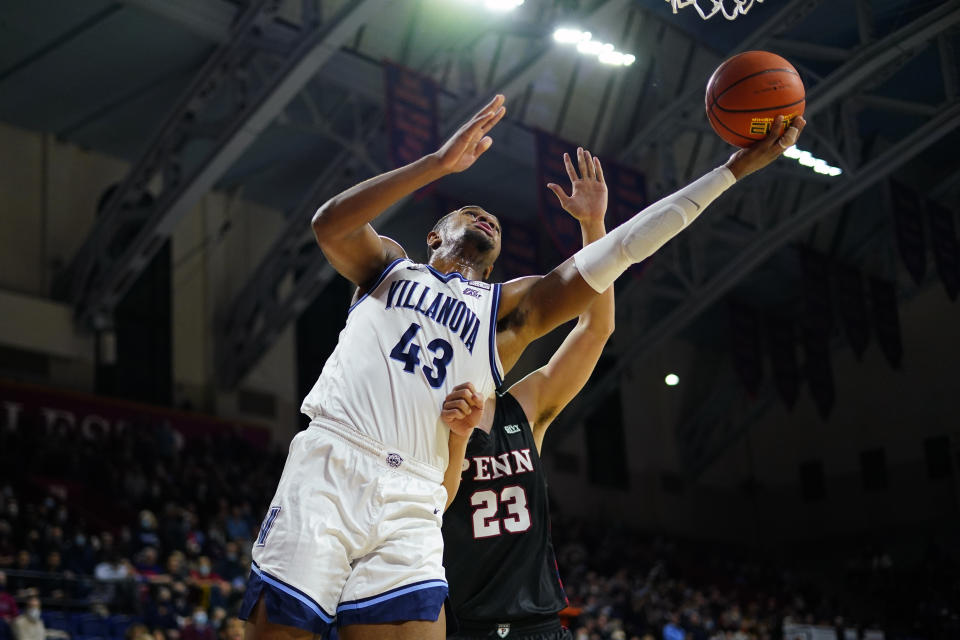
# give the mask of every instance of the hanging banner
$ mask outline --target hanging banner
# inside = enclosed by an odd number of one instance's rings
[[[869,318],[862,276],[858,269],[844,265],[836,265],[836,288],[838,307],[848,341],[858,360],[861,360],[869,341]]]
[[[8,428],[16,428],[20,425],[43,429],[45,433],[76,432],[83,434],[139,429],[150,431],[170,428],[188,439],[221,435],[242,437],[258,447],[266,447],[270,440],[270,429],[253,424],[220,419],[204,415],[77,392],[59,390],[8,381],[0,381],[0,403],[5,413],[4,422]]]
[[[889,181],[890,199],[893,212],[898,249],[905,266],[917,284],[921,284],[926,268],[926,244],[924,235],[922,203],[918,193],[897,182]]]
[[[782,400],[787,408],[792,410],[797,400],[801,379],[797,356],[796,343],[796,327],[791,319],[771,314],[766,321],[767,333],[774,383]]]
[[[760,336],[760,322],[756,310],[739,302],[731,302],[730,308],[732,347],[734,366],[743,385],[751,396],[756,396],[759,391],[763,376],[762,355]]]
[[[803,248],[800,253],[802,278],[804,310],[803,325],[821,330],[829,331],[832,326],[833,313],[829,282],[830,270],[830,262],[826,256],[810,249]]]
[[[504,223],[504,231],[500,257],[497,262],[502,272],[501,280],[509,280],[517,277],[541,274],[539,263],[539,232],[531,226],[518,222],[510,221]]]
[[[960,291],[960,252],[953,217],[953,211],[935,202],[927,200],[926,205],[929,219],[935,264],[940,278],[950,300],[955,301]]]
[[[566,193],[570,194],[570,180],[563,161],[563,153],[569,153],[579,174],[576,156],[577,145],[558,138],[546,132],[538,131],[536,135],[537,155],[537,185],[541,220],[562,259],[567,259],[583,246],[579,223],[563,209],[555,195],[545,185],[551,182],[561,186]],[[640,172],[612,163],[603,162],[604,180],[608,187],[608,210],[605,221],[607,230],[610,231],[632,217],[648,205],[645,178]],[[640,275],[649,259],[627,270],[634,276]]]
[[[830,332],[818,327],[804,327],[802,332],[805,358],[804,367],[804,373],[812,396],[822,419],[827,420],[833,408],[835,401],[835,390],[830,348]]]
[[[384,63],[385,81],[385,101],[389,159],[393,167],[403,166],[437,150],[439,143],[437,96],[437,87],[433,80],[394,64]],[[419,191],[417,196],[422,197],[428,188]]]
[[[802,335],[805,359],[804,364],[804,374],[821,418],[826,420],[832,410],[835,400],[835,392],[830,349],[830,339],[833,316],[829,282],[830,266],[828,258],[822,254],[808,249],[803,249],[800,254],[803,283],[804,310],[802,320]]]
[[[539,210],[543,226],[560,254],[561,259],[565,260],[582,247],[582,236],[579,223],[563,209],[557,197],[545,186],[549,183],[554,183],[562,187],[565,193],[570,194],[570,180],[564,165],[563,154],[569,152],[576,166],[576,145],[562,140],[547,133],[538,131],[536,135],[537,157],[537,189],[539,204]]]
[[[897,370],[901,369],[903,353],[898,310],[896,288],[893,283],[871,277],[870,284],[874,322],[877,335],[877,341],[891,366]]]

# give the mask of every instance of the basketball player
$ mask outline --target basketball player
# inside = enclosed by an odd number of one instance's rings
[[[642,260],[677,233],[738,178],[771,163],[780,153],[782,122],[775,123],[775,134],[695,183],[645,210],[610,234],[583,249],[546,276],[520,279],[502,285],[486,283],[500,249],[500,225],[496,217],[475,205],[445,215],[427,235],[428,264],[414,264],[397,243],[376,233],[370,224],[385,209],[439,177],[468,169],[493,143],[488,134],[505,113],[503,96],[497,96],[433,153],[410,164],[375,177],[334,196],[318,209],[312,224],[318,244],[333,267],[360,288],[337,346],[301,408],[312,420],[310,428],[294,437],[277,491],[254,544],[252,571],[241,612],[250,638],[301,638],[325,632],[335,620],[343,640],[444,637],[443,602],[448,590],[442,565],[441,513],[447,500],[441,480],[447,463],[449,430],[440,418],[442,402],[458,381],[471,380],[482,397],[490,396],[530,341],[577,316],[632,263]],[[565,203],[567,210],[591,207],[600,167],[584,150],[577,153],[585,169]],[[800,131],[795,125],[782,135],[791,144]]]
[[[566,640],[573,637],[561,624],[557,613],[566,606],[566,597],[559,579],[551,538],[546,481],[540,455],[544,434],[551,423],[588,380],[614,327],[614,292],[611,286],[585,311],[548,364],[531,373],[502,394],[495,394],[478,407],[479,397],[472,384],[459,385],[445,400],[441,416],[452,430],[446,485],[449,505],[443,521],[444,562],[458,633],[447,637],[468,640],[498,636],[528,640]],[[585,245],[604,236],[604,208],[597,206],[578,217]],[[572,184],[579,180],[568,156],[563,159]],[[470,435],[464,435],[466,428],[477,425]],[[584,213],[571,211],[575,218]]]

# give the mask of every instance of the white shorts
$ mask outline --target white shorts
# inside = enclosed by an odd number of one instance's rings
[[[322,634],[333,624],[383,623],[410,620],[437,620],[448,590],[443,567],[442,513],[447,499],[442,483],[442,471],[394,451],[344,425],[319,418],[292,440],[280,483],[252,550],[253,566],[240,616],[247,620],[261,595],[265,598],[268,620]]]

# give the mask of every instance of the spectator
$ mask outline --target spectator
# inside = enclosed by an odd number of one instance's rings
[[[137,548],[152,547],[156,548],[160,543],[160,539],[157,530],[157,519],[151,510],[142,510],[140,513],[139,526],[136,535],[136,542]]]
[[[144,619],[152,629],[175,629],[179,628],[176,611],[173,602],[173,595],[170,588],[166,586],[159,586],[156,598],[154,602],[149,603],[144,613]]]
[[[233,617],[226,620],[220,631],[220,640],[244,640],[244,622],[238,618]]]
[[[250,535],[250,523],[244,516],[242,508],[238,505],[234,505],[232,509],[231,516],[226,519],[226,529],[229,540],[238,541],[245,541],[249,539]]]
[[[136,571],[141,575],[150,578],[163,574],[163,570],[158,563],[158,553],[155,547],[149,546],[142,549],[138,556],[138,560],[135,566]]]
[[[234,584],[237,579],[245,579],[248,571],[240,561],[239,545],[234,540],[226,543],[223,556],[218,563],[216,573],[223,579]]]
[[[685,640],[686,635],[683,629],[679,626],[677,616],[676,614],[671,614],[669,621],[663,626],[663,640]]]
[[[12,595],[6,591],[7,580],[6,575],[3,571],[0,571],[0,619],[8,623],[18,616],[20,612],[16,602]]]
[[[44,640],[48,638],[69,638],[69,635],[62,631],[56,630],[47,630],[41,616],[40,600],[35,594],[27,599],[25,611],[13,620],[11,627],[15,640]]]
[[[216,636],[212,627],[209,623],[206,611],[201,607],[197,607],[194,611],[189,624],[184,627],[181,634],[181,640],[216,640]]]

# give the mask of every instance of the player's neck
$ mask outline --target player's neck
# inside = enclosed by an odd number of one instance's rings
[[[457,255],[443,254],[438,252],[433,255],[429,261],[429,265],[441,273],[448,274],[454,272],[459,273],[469,280],[483,280],[485,269],[481,266],[461,255]]]

